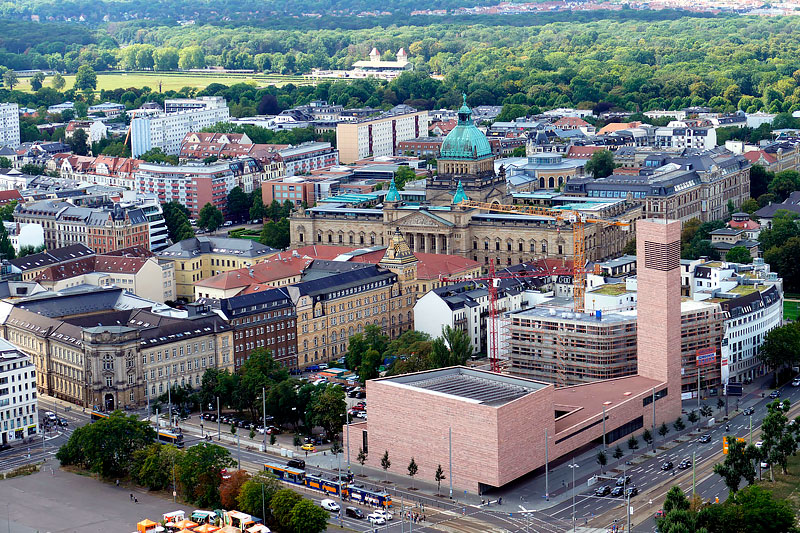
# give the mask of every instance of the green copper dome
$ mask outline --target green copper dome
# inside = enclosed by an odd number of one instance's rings
[[[452,201],[452,205],[457,205],[464,201],[469,200],[469,199],[464,190],[461,180],[458,181],[457,189],[455,193]]]
[[[492,155],[491,148],[488,139],[473,123],[471,117],[471,110],[467,105],[464,95],[464,102],[458,113],[458,123],[445,138],[440,149],[440,158],[448,160],[454,159],[471,160],[483,159]]]
[[[394,177],[392,177],[390,182],[389,189],[385,198],[385,201],[390,202],[400,202],[400,196],[395,183]]]

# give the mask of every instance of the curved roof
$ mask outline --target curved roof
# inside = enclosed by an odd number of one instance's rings
[[[440,149],[440,159],[480,160],[492,155],[491,147],[487,138],[474,124],[471,118],[472,113],[465,100],[458,113],[458,123],[445,138]]]

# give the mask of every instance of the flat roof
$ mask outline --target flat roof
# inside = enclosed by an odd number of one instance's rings
[[[491,372],[459,366],[375,380],[447,396],[474,403],[497,407],[513,401],[549,386],[548,384]]]
[[[584,323],[597,324],[603,324],[627,322],[631,322],[636,320],[635,315],[616,313],[610,313],[602,312],[599,320],[595,313],[578,313],[568,309],[557,309],[553,307],[539,306],[509,314],[510,317],[525,317],[538,318],[554,322]]]

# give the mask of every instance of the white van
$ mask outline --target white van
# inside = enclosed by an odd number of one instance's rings
[[[338,512],[340,508],[338,504],[334,500],[328,499],[324,499],[320,501],[320,506],[324,509],[331,512]]]

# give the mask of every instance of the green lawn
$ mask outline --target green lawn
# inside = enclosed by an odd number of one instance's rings
[[[769,470],[765,469],[762,473],[762,477],[763,481],[756,483],[772,493],[775,498],[781,500],[786,500],[796,512],[800,511],[800,456],[796,455],[790,455],[787,464],[789,475],[783,475],[779,466],[775,470],[775,482],[769,482],[770,477]]]
[[[784,319],[793,320],[798,320],[798,316],[800,316],[800,302],[794,301],[784,301]]]
[[[129,73],[97,73],[97,91],[102,89],[109,90],[133,87],[139,88],[147,86],[157,92],[160,81],[162,91],[173,90],[177,91],[186,86],[202,89],[212,83],[220,83],[226,85],[232,85],[238,83],[250,83],[255,86],[280,85],[291,83],[298,85],[307,85],[315,83],[310,78],[302,76],[286,76],[275,74],[219,74],[172,72],[143,72]],[[30,91],[30,78],[21,78],[18,90]],[[64,76],[66,81],[66,89],[72,88],[75,76]],[[45,86],[50,86],[49,77],[45,82]]]

